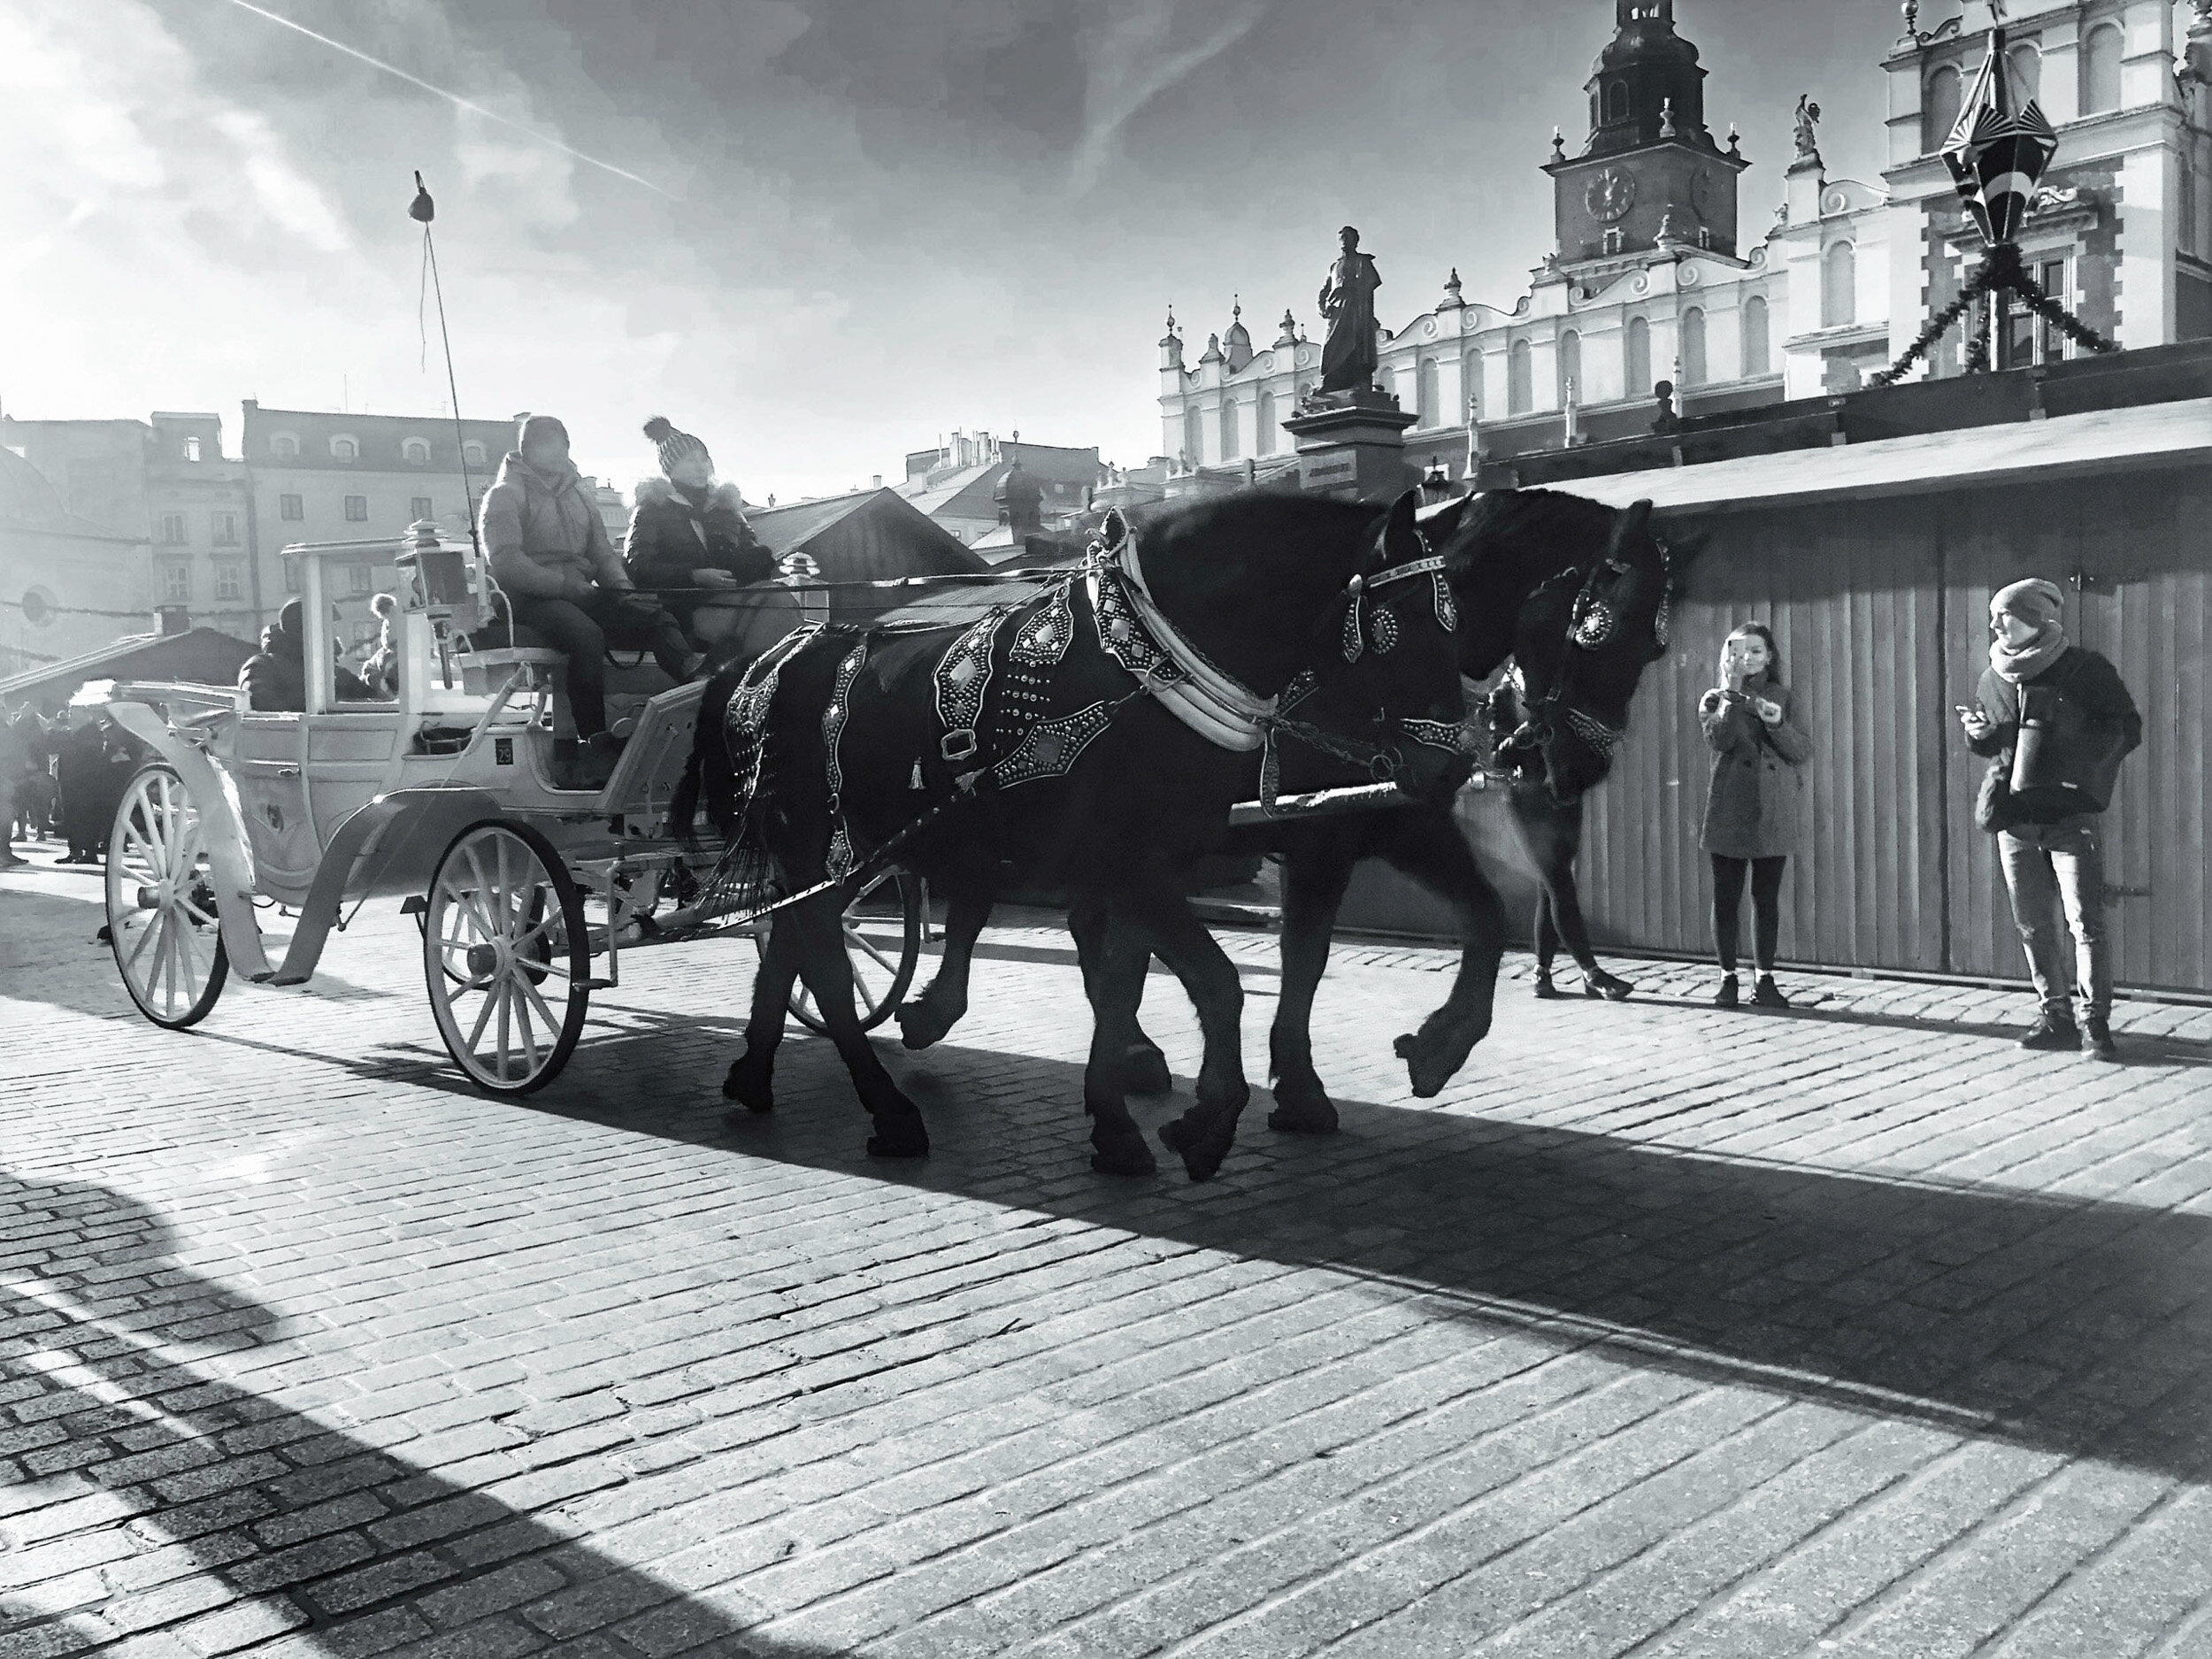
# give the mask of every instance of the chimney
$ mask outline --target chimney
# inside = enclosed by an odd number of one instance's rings
[[[880,490],[883,487],[883,476],[880,474],[872,475],[871,481],[871,488]]]
[[[162,638],[173,637],[188,632],[191,626],[188,607],[181,604],[163,604],[155,608],[156,632]]]

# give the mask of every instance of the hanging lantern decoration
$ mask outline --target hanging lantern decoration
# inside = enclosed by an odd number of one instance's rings
[[[1993,28],[1983,65],[1941,150],[1959,195],[1990,248],[2015,241],[2040,180],[2059,147],[2055,132],[2033,99],[2015,111],[2007,75],[2004,30]]]

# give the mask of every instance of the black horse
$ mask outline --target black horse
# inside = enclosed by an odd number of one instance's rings
[[[928,1148],[922,1119],[870,1050],[853,1013],[835,882],[882,849],[948,893],[995,891],[1008,864],[1028,884],[1057,887],[1110,925],[1086,975],[1099,1024],[1085,1089],[1099,1168],[1150,1168],[1151,1156],[1127,1111],[1117,1064],[1152,948],[1183,978],[1208,1034],[1210,1058],[1179,1138],[1194,1177],[1217,1168],[1248,1094],[1238,1048],[1241,992],[1234,968],[1188,909],[1183,875],[1219,838],[1230,805],[1254,792],[1262,721],[1294,676],[1310,665],[1324,684],[1348,666],[1337,647],[1359,595],[1352,580],[1378,571],[1379,511],[1358,504],[1249,492],[1154,511],[1079,583],[1071,577],[1005,616],[911,632],[833,629],[800,635],[708,687],[689,776],[733,844],[765,855],[774,888],[793,897],[775,916],[754,989],[746,1046],[724,1089],[750,1110],[765,1110],[790,987],[803,975],[876,1126],[868,1146],[876,1156],[918,1156]],[[1401,710],[1367,713],[1352,741],[1402,756],[1415,786],[1448,787],[1465,772],[1463,756],[1409,741],[1403,717],[1449,726],[1463,718],[1461,689],[1448,657],[1437,660],[1426,695]],[[686,788],[671,816],[687,822],[693,789]]]
[[[1580,800],[1562,803],[1529,768],[1509,764],[1492,774],[1503,785],[1507,809],[1517,839],[1537,873],[1540,886],[1531,932],[1536,961],[1534,995],[1546,1001],[1563,997],[1553,979],[1553,963],[1562,942],[1581,972],[1586,997],[1625,1000],[1635,989],[1630,982],[1607,972],[1597,961],[1580,909],[1575,872],[1583,834],[1585,805]],[[1502,750],[1523,720],[1518,688],[1510,670],[1486,697],[1483,713],[1495,752]]]
[[[1539,692],[1539,704],[1500,744],[1531,798],[1578,821],[1580,795],[1604,776],[1642,670],[1662,652],[1677,567],[1649,531],[1647,503],[1619,512],[1577,497],[1542,491],[1499,491],[1451,503],[1386,531],[1385,563],[1402,569],[1427,555],[1455,614],[1451,648],[1468,678],[1486,678],[1510,654]],[[1270,1048],[1277,1104],[1269,1122],[1281,1131],[1329,1133],[1336,1114],[1311,1061],[1309,1018],[1351,870],[1362,857],[1383,857],[1452,907],[1463,948],[1460,971],[1448,1000],[1395,1045],[1417,1097],[1438,1094],[1487,1030],[1506,928],[1502,907],[1451,817],[1448,798],[1432,798],[1424,806],[1333,819],[1281,820],[1230,832],[1225,849],[1234,853],[1279,852],[1283,863],[1282,984]],[[990,910],[990,894],[954,893],[948,908],[946,951],[937,978],[899,1012],[908,1047],[927,1047],[965,1011],[969,955]],[[1394,697],[1386,654],[1376,653],[1311,698],[1309,718],[1327,730],[1348,727],[1372,702]],[[1303,745],[1283,759],[1283,789],[1301,793],[1360,780],[1356,759]],[[1128,1092],[1159,1092],[1168,1086],[1164,1059],[1133,1021],[1120,1080]],[[1379,596],[1367,632],[1430,629],[1448,613]],[[1077,904],[1069,918],[1087,964],[1103,951],[1103,917]]]

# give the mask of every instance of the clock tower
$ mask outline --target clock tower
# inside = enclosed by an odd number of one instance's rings
[[[1683,246],[1737,256],[1737,176],[1748,164],[1739,152],[1732,131],[1724,150],[1705,125],[1702,83],[1705,74],[1695,47],[1675,32],[1673,0],[1616,0],[1617,33],[1597,59],[1586,87],[1590,98],[1590,134],[1579,153],[1571,157],[1556,136],[1553,158],[1544,169],[1555,179],[1558,262],[1567,266]]]

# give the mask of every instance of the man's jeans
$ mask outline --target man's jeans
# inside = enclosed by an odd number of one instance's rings
[[[2070,929],[2075,943],[2075,993],[2084,1018],[2109,1018],[2114,972],[2106,931],[2101,834],[2095,815],[2083,814],[2047,825],[2022,825],[1999,834],[1999,850],[2016,926],[2022,936],[2043,1016],[2059,1023],[2071,1020],[2064,942]]]

